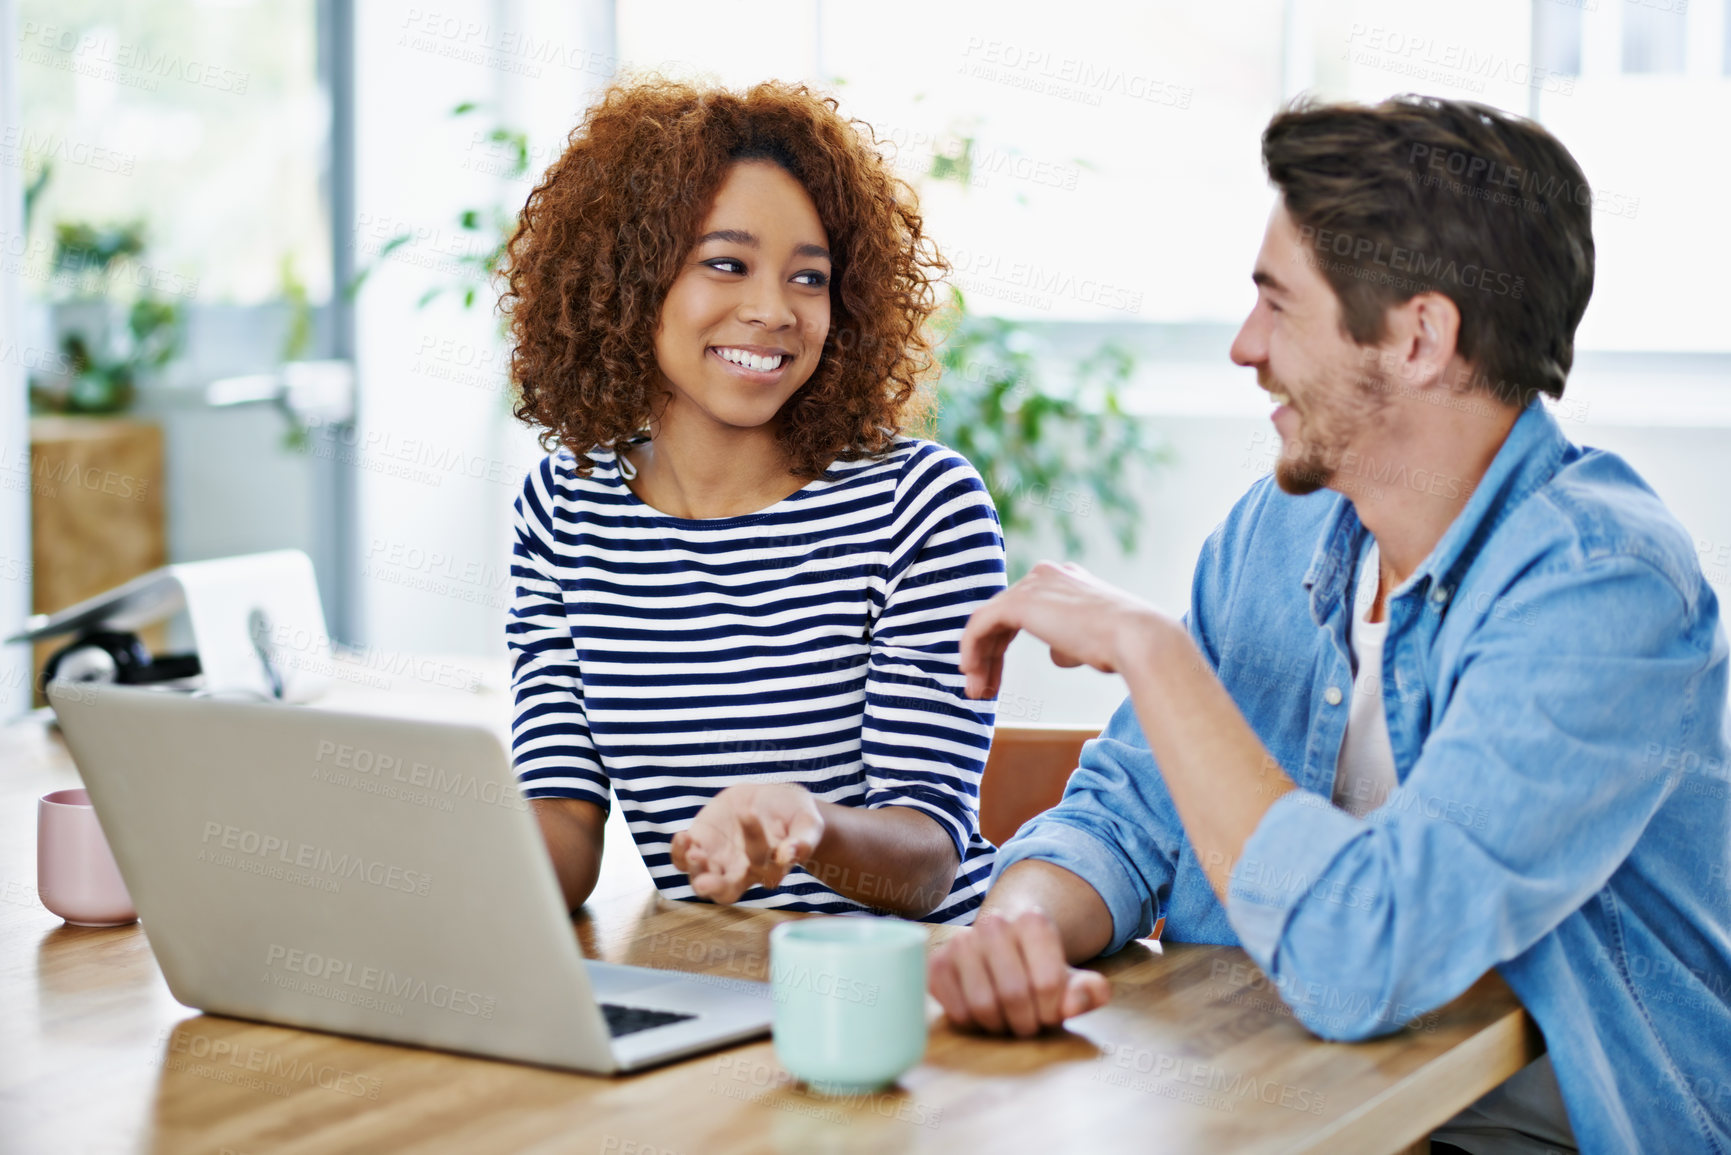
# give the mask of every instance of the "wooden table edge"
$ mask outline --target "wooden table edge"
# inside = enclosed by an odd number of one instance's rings
[[[1436,1106],[1436,1081],[1482,1086],[1472,1102],[1545,1053],[1544,1039],[1525,1009],[1517,1003],[1506,1013],[1484,1027],[1472,1037],[1333,1122],[1330,1126],[1291,1150],[1293,1155],[1387,1155],[1391,1150],[1407,1155],[1422,1155],[1429,1150],[1428,1135],[1464,1108]],[[1389,1137],[1414,1132],[1413,1120],[1423,1120],[1423,1126],[1405,1146],[1390,1148]]]

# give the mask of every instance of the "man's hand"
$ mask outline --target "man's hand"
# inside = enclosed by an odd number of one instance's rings
[[[689,828],[675,835],[670,848],[674,865],[690,877],[694,892],[722,905],[736,902],[751,886],[777,887],[790,869],[811,856],[823,837],[826,823],[815,799],[804,787],[789,783],[736,785],[720,791],[699,813]]]
[[[1061,666],[1087,665],[1108,673],[1119,672],[1125,647],[1143,645],[1150,626],[1157,626],[1164,616],[1142,601],[1097,579],[1074,563],[1039,562],[1025,578],[985,603],[971,617],[960,640],[960,669],[966,675],[968,696],[978,699],[993,697],[999,692],[1004,653],[1016,634],[1023,629],[1048,644],[1053,662]]]
[[[1110,984],[1098,973],[1069,967],[1058,928],[1044,912],[1030,909],[1008,918],[989,909],[982,912],[973,926],[957,932],[933,953],[929,965],[929,985],[953,1025],[1028,1037],[1108,1002]]]

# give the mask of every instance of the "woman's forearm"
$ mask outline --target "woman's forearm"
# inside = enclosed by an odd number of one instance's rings
[[[552,861],[561,891],[568,910],[575,911],[592,893],[599,874],[604,835],[605,815],[599,806],[587,801],[563,798],[537,798],[531,804]]]
[[[815,851],[803,864],[805,871],[837,893],[865,905],[906,917],[921,918],[939,907],[950,892],[959,863],[953,841],[935,819],[913,808],[894,806],[870,809],[818,802],[826,827]]]

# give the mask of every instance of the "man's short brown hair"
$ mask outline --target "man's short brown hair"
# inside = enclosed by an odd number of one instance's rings
[[[1573,358],[1574,334],[1593,289],[1595,253],[1591,227],[1592,193],[1577,163],[1555,136],[1528,120],[1476,103],[1407,95],[1374,105],[1298,101],[1272,118],[1262,138],[1263,162],[1312,259],[1337,294],[1347,335],[1363,346],[1384,338],[1387,311],[1422,292],[1437,291],[1453,300],[1462,316],[1456,350],[1474,368],[1476,383],[1507,404],[1528,405],[1539,392],[1561,398]]]

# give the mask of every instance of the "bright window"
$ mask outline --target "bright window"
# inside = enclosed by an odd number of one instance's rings
[[[1478,101],[1539,118],[1577,155],[1595,191],[1598,286],[1578,337],[1581,349],[1701,352],[1731,350],[1731,328],[1721,322],[1721,270],[1731,264],[1731,230],[1708,227],[1722,216],[1721,191],[1731,184],[1731,151],[1705,145],[1701,127],[1731,123],[1731,4],[1711,0],[1470,0],[1442,6],[1423,0],[1257,0],[1227,9],[1166,1],[1129,5],[1031,3],[935,4],[927,0],[880,0],[870,5],[759,0],[730,7],[736,19],[718,22],[705,0],[618,0],[619,55],[629,66],[701,74],[737,85],[764,78],[814,81],[839,93],[845,111],[876,126],[909,178],[921,178],[928,222],[976,310],[1029,319],[1233,324],[1250,302],[1246,276],[1271,196],[1259,168],[1259,132],[1284,99],[1300,92],[1371,101],[1408,91]]]
[[[28,184],[48,166],[51,175],[32,205],[28,291],[38,296],[63,295],[50,272],[54,226],[65,221],[104,226],[142,221],[148,240],[144,273],[159,291],[203,301],[252,304],[282,296],[285,261],[316,303],[330,294],[330,227],[321,184],[327,153],[329,110],[318,77],[315,0],[236,0],[200,3],[115,3],[110,0],[21,0],[18,57],[22,121],[0,136],[0,161],[22,167]]]

